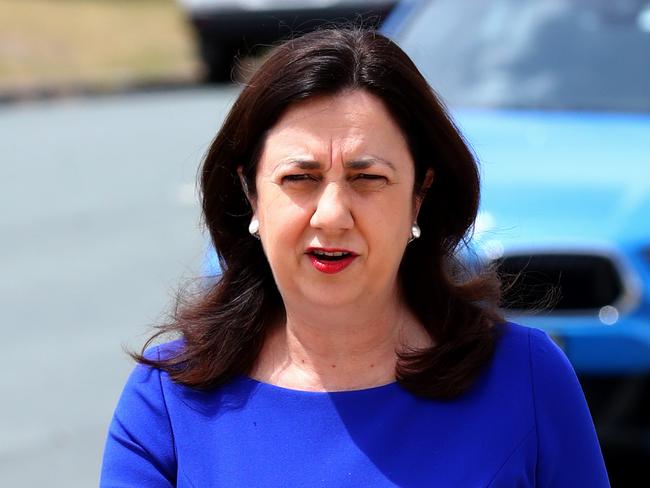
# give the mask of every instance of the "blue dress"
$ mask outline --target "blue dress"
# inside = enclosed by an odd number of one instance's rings
[[[591,416],[576,375],[563,352],[540,330],[507,323],[496,347],[494,357],[471,389],[451,402],[416,397],[395,383],[361,390],[338,392],[308,392],[282,388],[243,377],[210,392],[202,392],[172,383],[164,372],[141,365],[136,366],[124,389],[109,428],[101,476],[101,487],[396,487],[607,487],[609,482]],[[155,355],[178,346],[175,342],[149,350]]]

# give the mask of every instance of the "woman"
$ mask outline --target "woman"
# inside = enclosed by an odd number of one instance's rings
[[[497,311],[498,283],[492,275],[468,276],[453,258],[475,219],[479,198],[477,163],[442,107],[414,65],[396,45],[376,32],[357,30],[324,30],[287,42],[276,49],[244,88],[207,154],[202,171],[203,212],[223,269],[223,276],[195,302],[180,307],[174,321],[158,332],[178,332],[181,339],[146,350],[126,385],[111,424],[104,457],[101,486],[235,486],[373,486],[609,486],[595,431],[579,383],[565,356],[542,331],[505,323]]]

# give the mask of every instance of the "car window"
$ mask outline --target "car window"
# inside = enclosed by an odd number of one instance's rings
[[[432,85],[450,105],[461,106],[596,110],[650,111],[650,1],[645,0],[461,0],[434,0],[424,5],[394,38],[409,53]]]

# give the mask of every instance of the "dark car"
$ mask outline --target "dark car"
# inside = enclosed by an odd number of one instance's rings
[[[246,55],[259,50],[259,48],[294,34],[306,32],[326,23],[351,21],[368,25],[377,25],[390,11],[397,0],[180,0],[188,15],[194,29],[202,58],[206,69],[206,80],[213,82],[226,81],[230,80],[233,60],[237,55]]]

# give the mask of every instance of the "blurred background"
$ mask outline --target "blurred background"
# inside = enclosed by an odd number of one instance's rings
[[[464,256],[475,265],[497,264],[507,286],[503,306],[512,319],[547,330],[566,353],[581,378],[604,451],[613,486],[648,486],[647,462],[650,458],[649,388],[650,347],[650,2],[643,0],[348,0],[183,0],[0,0],[0,302],[5,372],[0,381],[0,486],[49,486],[82,487],[97,485],[105,433],[119,394],[133,364],[122,348],[138,349],[171,307],[176,290],[218,270],[201,224],[195,184],[198,165],[244,81],[274,42],[325,23],[346,21],[378,26],[408,52],[445,101],[480,161],[485,191],[471,246]]]

